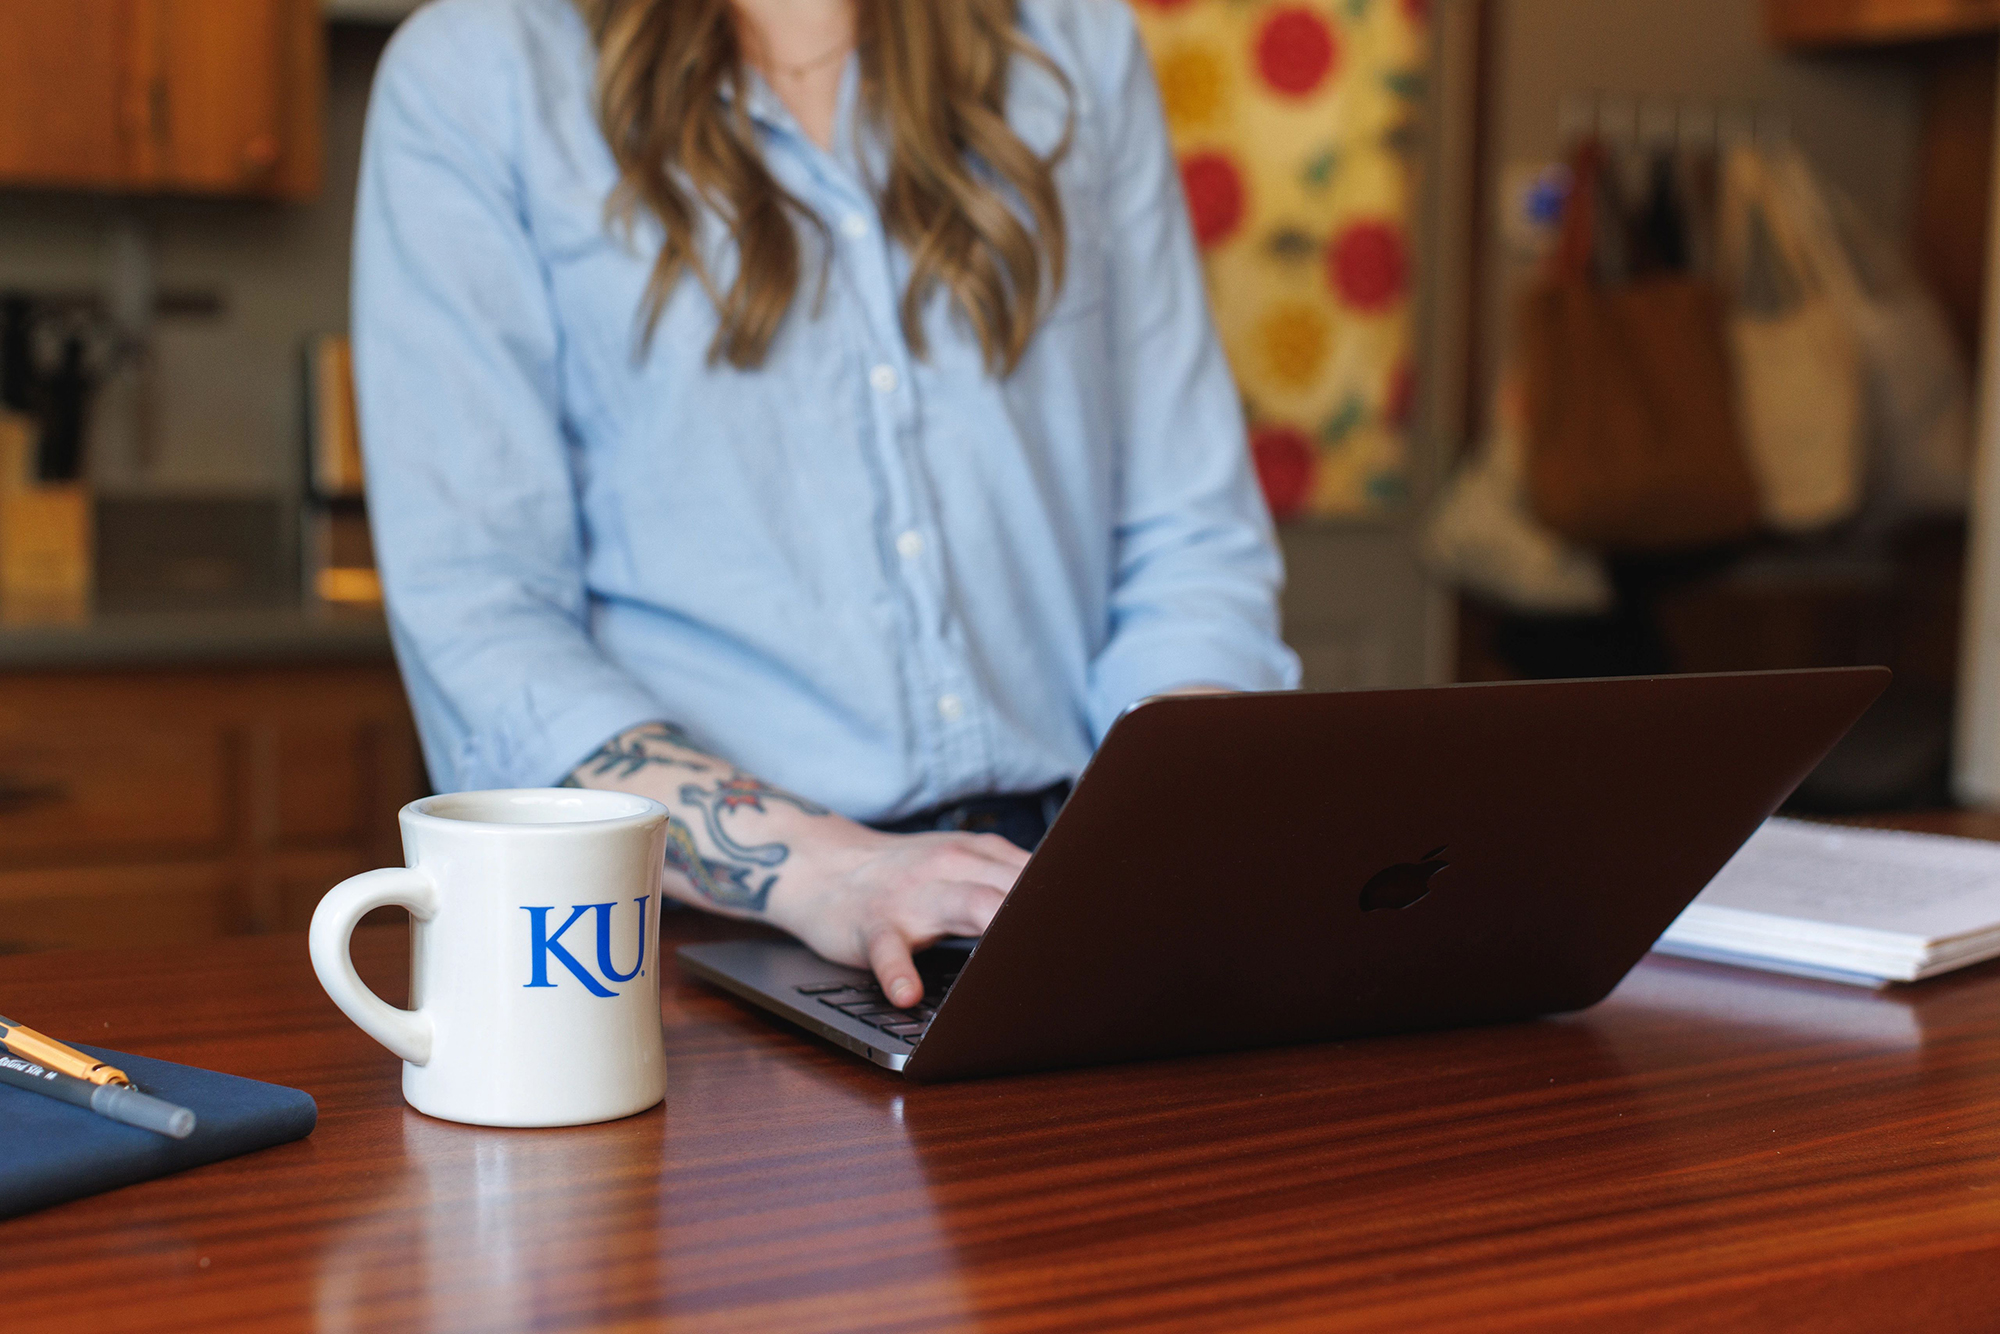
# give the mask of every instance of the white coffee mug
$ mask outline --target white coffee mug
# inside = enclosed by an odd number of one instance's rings
[[[399,815],[408,867],[365,872],[336,885],[320,902],[310,927],[310,953],[316,973],[336,1005],[363,1030],[404,1060],[403,1096],[417,1111],[454,1121],[497,1126],[555,1126],[603,1121],[638,1113],[661,1101],[666,1091],[657,939],[668,812],[652,800],[622,793],[575,789],[524,789],[439,795],[412,802]],[[407,907],[411,918],[411,1009],[392,1008],[361,983],[350,958],[350,935],[364,913],[389,904]]]

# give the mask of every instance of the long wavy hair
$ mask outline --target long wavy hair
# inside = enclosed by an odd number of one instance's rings
[[[863,109],[890,149],[886,180],[876,183],[883,224],[911,259],[910,278],[899,307],[903,333],[918,357],[928,354],[920,313],[936,288],[946,289],[980,343],[988,370],[1004,375],[1018,363],[1049,295],[1062,285],[1065,261],[1064,222],[1053,170],[1069,139],[1039,155],[1015,133],[1004,114],[1009,67],[1017,57],[1046,71],[1070,91],[1059,69],[1017,30],[1014,0],[856,0]],[[708,356],[745,369],[761,364],[802,284],[800,225],[825,231],[825,223],[777,183],[763,161],[742,91],[746,69],[729,0],[576,0],[597,46],[597,112],[621,176],[607,204],[608,219],[630,228],[641,208],[658,217],[666,236],[650,277],[643,310],[648,340],[677,282],[691,272],[715,303],[721,319]],[[697,246],[701,209],[710,209],[728,226],[738,253],[736,272],[724,291]]]

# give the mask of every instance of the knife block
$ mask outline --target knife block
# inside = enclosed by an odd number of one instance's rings
[[[35,433],[31,422],[16,414],[0,413],[0,625],[66,624],[84,621],[90,615],[93,587],[94,516],[89,488],[81,482],[41,483],[33,479]]]

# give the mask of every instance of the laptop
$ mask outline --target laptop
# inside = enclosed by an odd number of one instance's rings
[[[1447,686],[1405,690],[1164,697],[1134,706],[1112,728],[983,937],[923,952],[926,997],[909,1011],[887,1004],[869,973],[824,962],[801,945],[756,939],[684,945],[678,955],[693,974],[911,1080],[934,1081],[1514,1021],[1586,1008],[1606,996],[1757,827],[1794,790],[1889,683],[1880,667]]]

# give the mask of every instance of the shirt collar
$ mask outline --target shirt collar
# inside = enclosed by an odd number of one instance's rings
[[[759,70],[746,64],[743,68],[745,93],[745,110],[750,117],[767,128],[806,137],[796,119]],[[835,142],[837,147],[844,136],[842,132],[853,125],[858,96],[859,64],[857,56],[850,52],[843,65],[837,97]],[[727,103],[733,101],[735,87],[725,82],[718,94]]]

